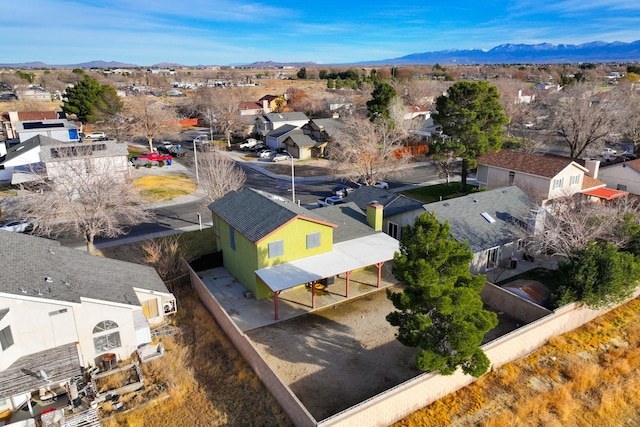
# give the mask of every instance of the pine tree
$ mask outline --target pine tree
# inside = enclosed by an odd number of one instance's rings
[[[398,327],[397,339],[406,346],[420,348],[416,361],[418,368],[425,371],[439,370],[444,375],[453,374],[458,366],[466,373],[478,377],[487,372],[490,362],[480,347],[486,333],[498,324],[496,313],[485,310],[479,294],[487,280],[484,275],[472,276],[468,267],[474,255],[465,242],[461,243],[451,237],[448,223],[440,224],[433,214],[425,213],[416,219],[414,226],[403,228],[399,254],[395,255],[393,271],[395,276],[405,288],[402,292],[387,291],[387,295],[397,310],[386,316],[391,325]]]

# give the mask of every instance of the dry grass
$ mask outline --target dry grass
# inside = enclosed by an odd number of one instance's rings
[[[183,174],[175,175],[172,174],[168,175],[153,175],[141,177],[134,181],[134,185],[138,187],[145,201],[151,203],[170,200],[180,196],[188,195],[196,191],[197,186],[194,180]]]
[[[569,333],[550,339],[549,343],[527,357],[501,367],[488,374],[475,383],[456,392],[398,422],[394,426],[476,426],[491,427],[514,426],[631,426],[640,424],[640,347],[640,301],[635,300]]]

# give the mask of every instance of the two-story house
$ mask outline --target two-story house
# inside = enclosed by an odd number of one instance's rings
[[[298,112],[291,112],[289,113],[270,113],[260,116],[255,119],[255,130],[257,134],[259,134],[266,139],[269,133],[283,126],[288,125],[292,127],[293,129],[300,128],[306,124],[310,120],[304,113]],[[270,148],[278,148],[280,147],[273,146]],[[267,141],[267,145],[269,145],[269,141]]]
[[[548,201],[560,197],[572,196],[577,193],[587,193],[606,186],[604,182],[598,180],[599,160],[589,160],[573,159],[561,156],[501,150],[495,153],[486,153],[478,158],[477,181],[481,187],[496,188],[514,185],[525,191],[535,202],[544,206]]]
[[[283,143],[289,153],[293,156],[300,159],[315,158],[325,156],[325,151],[332,138],[338,133],[343,126],[342,120],[329,118],[330,119],[313,119],[309,121],[299,129],[292,129],[287,133]]]
[[[383,263],[392,259],[398,248],[398,241],[381,232],[382,224],[382,206],[372,204],[368,207],[366,215],[353,203],[313,210],[309,210],[273,195],[246,187],[243,191],[229,193],[210,205],[217,248],[222,251],[224,267],[256,298],[275,297],[283,290],[329,278],[371,265],[377,265],[380,269]]]
[[[165,315],[176,313],[176,300],[152,267],[90,255],[47,239],[0,230],[0,248],[3,258],[3,277],[0,281],[0,412],[18,409],[35,393],[46,387],[57,387],[82,374],[81,368],[101,365],[105,355],[119,360],[127,358],[141,346],[151,341],[151,326],[162,323]]]

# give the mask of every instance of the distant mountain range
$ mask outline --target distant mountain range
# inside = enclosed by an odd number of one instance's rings
[[[488,50],[475,49],[465,50],[448,50],[432,52],[416,53],[397,58],[380,60],[364,61],[356,63],[332,65],[395,65],[460,64],[514,64],[600,62],[633,62],[640,61],[640,40],[629,43],[621,42],[608,42],[598,41],[576,45],[570,44],[562,44],[556,45],[548,43],[534,44],[503,44]],[[1,67],[43,69],[50,68],[180,68],[186,65],[171,63],[162,63],[149,66],[143,66],[115,61],[101,61],[97,60],[78,64],[54,65],[38,62],[14,63],[0,64]],[[238,66],[259,68],[278,67],[309,67],[320,65],[313,62],[295,62],[287,63],[268,61],[262,61]]]

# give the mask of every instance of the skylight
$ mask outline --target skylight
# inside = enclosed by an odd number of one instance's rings
[[[480,214],[484,219],[490,223],[494,223],[496,221],[491,215],[486,212],[484,212]]]

